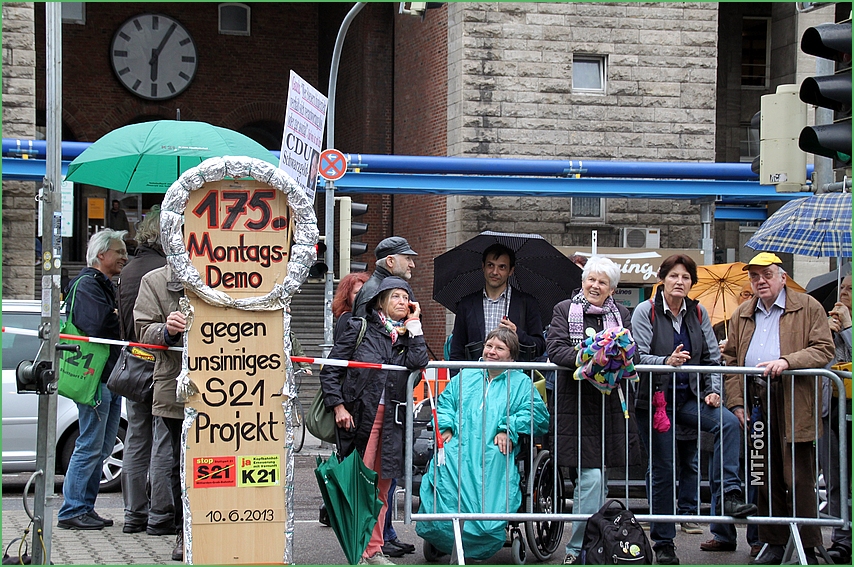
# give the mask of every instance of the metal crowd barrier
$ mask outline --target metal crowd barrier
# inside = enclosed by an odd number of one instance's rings
[[[838,517],[819,512],[818,472],[820,468],[817,450],[814,466],[816,478],[806,479],[793,478],[793,483],[808,482],[816,489],[815,509],[799,515],[795,502],[794,490],[789,503],[793,512],[775,511],[769,497],[769,516],[755,515],[741,519],[700,511],[710,503],[703,501],[701,487],[702,469],[697,472],[698,513],[693,515],[676,514],[677,486],[676,455],[673,455],[672,497],[673,509],[671,514],[635,514],[638,521],[656,523],[674,523],[693,522],[707,524],[783,525],[788,527],[790,536],[787,553],[796,553],[801,564],[807,564],[798,528],[805,526],[818,526],[850,529],[849,478],[845,431],[850,429],[847,413],[845,387],[840,375],[850,378],[850,373],[829,371],[824,369],[787,370],[779,379],[781,385],[793,391],[796,376],[814,380],[816,439],[812,440],[816,449],[820,440],[823,380],[828,380],[837,393],[828,403],[837,403],[838,449],[838,470],[834,469],[842,498]],[[413,373],[409,377],[405,426],[405,438],[404,521],[407,525],[413,521],[451,521],[455,536],[455,547],[451,562],[465,563],[461,535],[463,522],[470,520],[494,520],[514,523],[588,520],[591,514],[557,512],[551,513],[534,513],[530,502],[526,503],[526,512],[510,511],[483,513],[427,513],[413,510],[413,459],[414,415],[413,386],[420,373]],[[771,477],[756,468],[756,452],[763,449],[764,441],[777,434],[772,428],[771,388],[765,388],[765,400],[754,399],[753,391],[748,391],[747,384],[750,380],[744,379],[745,418],[751,415],[750,401],[763,402],[766,413],[762,431],[750,431],[746,423],[741,435],[743,461],[740,465],[740,484],[743,500],[748,501],[748,485],[749,481],[772,494]],[[566,369],[550,363],[502,363],[431,361],[427,369],[500,368],[519,369],[534,377],[534,371],[545,372]],[[762,377],[763,368],[704,366],[681,366],[679,372],[703,375],[724,375],[741,374],[747,377]],[[671,385],[675,385],[676,376],[673,367],[660,365],[636,365],[639,375],[651,372],[671,375]],[[629,508],[630,473],[627,465],[623,473],[624,485],[619,491],[623,495],[608,494],[608,497],[620,499]],[[527,471],[531,471],[535,454],[535,447],[530,442],[527,454],[519,456],[527,461]],[[671,412],[671,445],[675,454],[676,420]],[[554,492],[552,499],[557,500],[558,467],[552,467]],[[551,430],[556,432],[559,417],[555,411],[550,412]],[[641,466],[647,469],[646,452],[641,444]],[[638,383],[628,384],[634,390],[629,405],[637,398]],[[793,430],[797,409],[793,402],[790,416]],[[791,467],[794,478],[797,454],[793,448]],[[699,452],[700,416],[697,410],[697,443]],[[561,383],[556,379],[552,395],[557,396]],[[484,443],[492,443],[491,436],[483,436]],[[627,452],[629,431],[627,425],[625,430]],[[580,382],[572,382],[569,387],[580,388]],[[726,404],[725,398],[717,411],[722,412]],[[698,405],[704,403],[700,387]],[[650,406],[649,427],[652,428],[652,410]],[[553,443],[546,449],[554,451],[557,446]],[[720,396],[725,397],[725,389],[722,384]],[[723,511],[723,494],[718,505]],[[433,430],[434,447],[438,431]],[[432,388],[437,399],[439,387]],[[459,487],[448,487],[456,490],[460,502]],[[619,475],[609,475],[613,482]],[[564,495],[564,501],[570,500],[570,495]],[[827,481],[829,471],[823,471]],[[656,456],[650,453],[650,461]],[[537,394],[532,387],[532,396]]]

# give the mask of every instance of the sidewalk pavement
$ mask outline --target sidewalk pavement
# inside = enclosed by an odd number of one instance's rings
[[[85,531],[58,529],[56,515],[63,498],[59,489],[54,506],[51,553],[51,561],[56,564],[79,564],[84,565],[179,564],[171,560],[171,553],[175,545],[175,536],[150,536],[145,533],[127,534],[122,532],[124,513],[120,495],[109,498],[99,498],[97,510],[103,517],[114,520],[115,526],[101,530]],[[4,549],[16,538],[22,537],[29,521],[26,512],[18,506],[8,510],[5,506],[2,512],[2,544]],[[318,455],[326,458],[331,455],[332,446],[321,442],[307,431],[304,446],[298,455],[302,457],[313,457]],[[31,528],[27,540],[31,551],[36,539]],[[9,555],[18,555],[18,541],[9,550]],[[111,502],[107,507],[102,506],[102,502]]]

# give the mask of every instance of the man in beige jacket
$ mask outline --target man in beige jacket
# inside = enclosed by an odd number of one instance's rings
[[[750,461],[750,477],[759,490],[759,516],[768,516],[771,509],[774,516],[816,517],[815,480],[815,441],[820,434],[815,378],[806,376],[781,376],[785,370],[822,368],[833,358],[834,346],[826,315],[820,303],[810,296],[786,289],[786,275],[779,257],[771,253],[759,253],[746,266],[755,297],[741,304],[731,318],[729,338],[723,354],[727,366],[764,367],[764,374],[745,377],[740,374],[727,375],[725,379],[726,405],[738,418],[744,428],[746,406],[749,417],[751,404],[758,404],[764,416],[763,429],[756,428],[748,438]],[[753,563],[764,565],[781,564],[790,529],[785,525],[760,525],[758,539],[770,545]],[[809,563],[817,563],[813,547],[823,544],[819,526],[801,526],[800,533]]]

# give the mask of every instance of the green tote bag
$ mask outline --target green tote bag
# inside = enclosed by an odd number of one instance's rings
[[[110,354],[110,349],[109,345],[73,340],[61,339],[60,344],[71,344],[79,346],[79,352],[61,351],[57,389],[59,394],[81,404],[97,407],[101,401],[101,375]],[[85,336],[72,322],[72,316],[77,287],[80,278],[75,283],[70,294],[70,306],[67,319],[63,324],[60,333],[65,334]]]

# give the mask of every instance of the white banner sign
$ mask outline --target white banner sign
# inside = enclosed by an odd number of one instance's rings
[[[319,158],[327,110],[327,98],[291,70],[290,75],[288,97],[279,168],[286,172],[305,188],[310,200],[314,200],[316,182],[318,173]]]

